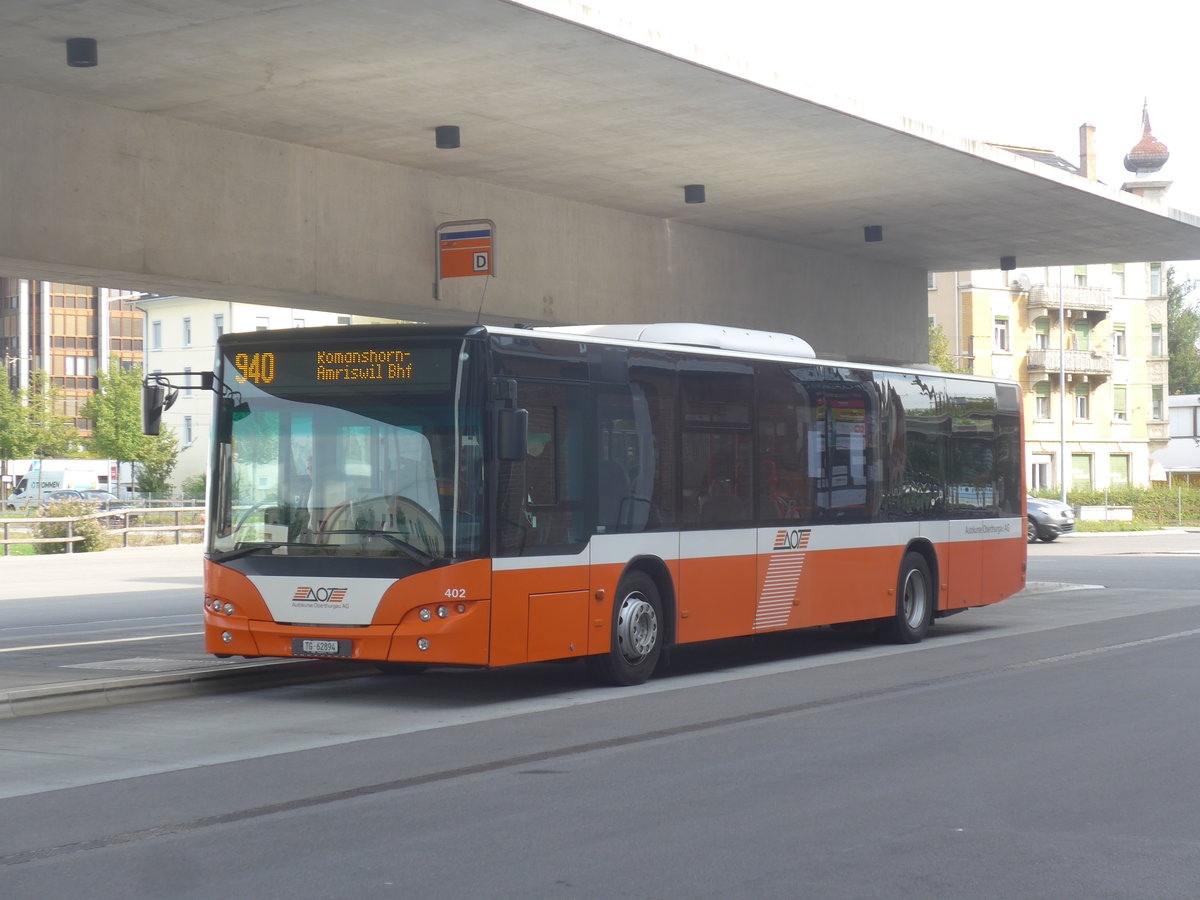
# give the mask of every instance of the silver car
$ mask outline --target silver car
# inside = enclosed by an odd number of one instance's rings
[[[1075,515],[1072,507],[1058,500],[1028,496],[1027,501],[1027,542],[1032,543],[1037,541],[1052,542],[1062,535],[1075,531]]]

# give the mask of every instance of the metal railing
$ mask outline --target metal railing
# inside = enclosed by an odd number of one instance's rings
[[[0,544],[3,548],[2,555],[9,556],[9,546],[31,544],[64,544],[66,553],[73,553],[75,544],[87,539],[87,535],[75,534],[75,528],[81,521],[98,520],[108,535],[120,535],[120,546],[128,548],[130,535],[174,534],[174,544],[180,544],[184,533],[202,533],[204,529],[203,508],[194,506],[179,507],[134,508],[111,510],[103,510],[76,517],[33,517],[0,519]],[[66,535],[49,537],[37,537],[38,526],[65,522]],[[195,521],[184,521],[185,516]],[[156,521],[166,517],[166,522]]]

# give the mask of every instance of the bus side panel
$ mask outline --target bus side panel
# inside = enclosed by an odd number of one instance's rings
[[[756,550],[756,531],[752,529],[733,529],[720,532],[686,532],[681,535],[680,545],[682,558],[680,562],[678,643],[688,643],[750,633],[754,617],[758,566]]]
[[[794,617],[789,627],[807,627],[891,616],[895,610],[895,589],[899,564],[904,549],[894,546],[822,550],[809,554],[805,575],[808,584],[809,603],[800,616]]]
[[[979,605],[982,589],[982,566],[983,550],[981,541],[964,539],[962,535],[962,522],[951,522],[951,540],[938,547],[939,559],[942,563],[940,581],[950,588],[946,591],[939,591],[939,609],[955,609]]]
[[[1023,534],[1017,538],[987,541],[983,547],[983,588],[980,603],[985,604],[995,603],[1023,590],[1026,582],[1027,552],[1027,543]],[[1023,528],[1023,522],[1018,520],[1015,527],[1018,532]]]
[[[491,665],[498,666],[527,662],[536,658],[551,659],[586,653],[590,607],[586,601],[590,586],[589,555],[585,549],[582,555],[537,557],[499,558],[494,561],[492,582]],[[551,656],[533,656],[530,651],[531,645],[539,653],[549,653],[552,646],[564,651]],[[573,642],[575,650],[568,649]]]

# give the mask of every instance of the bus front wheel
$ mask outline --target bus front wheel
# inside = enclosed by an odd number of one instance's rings
[[[934,600],[933,583],[927,562],[921,554],[910,551],[903,557],[898,576],[895,615],[883,623],[882,633],[885,638],[896,643],[917,643],[927,635],[932,620]]]
[[[663,650],[664,628],[662,617],[662,605],[655,582],[643,572],[633,572],[626,575],[619,583],[613,609],[609,653],[587,658],[587,664],[593,676],[604,683],[623,686],[640,684],[646,681],[655,669]]]

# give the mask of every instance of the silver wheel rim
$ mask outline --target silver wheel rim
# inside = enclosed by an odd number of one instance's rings
[[[921,626],[927,614],[927,607],[928,593],[926,580],[923,574],[917,569],[911,569],[906,575],[903,592],[903,613],[904,619],[909,628],[916,629]]]
[[[657,641],[658,624],[655,609],[640,592],[635,591],[625,596],[618,611],[617,626],[617,640],[621,655],[630,665],[642,662],[652,651]]]

